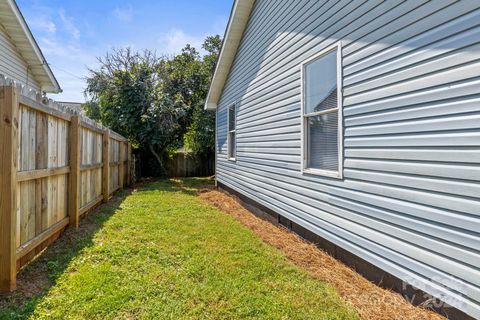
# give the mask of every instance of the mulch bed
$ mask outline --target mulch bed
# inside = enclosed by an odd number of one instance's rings
[[[383,320],[390,319],[395,320],[406,319],[424,320],[446,319],[437,313],[409,304],[400,294],[381,288],[364,278],[359,274],[321,250],[313,244],[308,242],[285,228],[260,218],[244,208],[236,198],[216,190],[203,190],[198,194],[204,201],[235,217],[240,222],[251,230],[265,242],[282,251],[289,260],[306,271],[312,276],[335,287],[340,296],[357,310],[362,319],[375,320]]]

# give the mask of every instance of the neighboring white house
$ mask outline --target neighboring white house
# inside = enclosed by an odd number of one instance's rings
[[[275,215],[294,229],[316,239],[333,254],[365,274],[371,266],[370,278],[405,293],[401,280],[455,307],[433,306],[455,319],[480,318],[480,1],[353,0],[236,0],[206,104],[206,109],[217,110],[216,177],[219,186]],[[415,304],[429,299],[420,293],[415,296]]]
[[[41,51],[17,5],[14,0],[0,0],[0,74],[9,79],[40,92],[53,93],[60,93],[61,89],[53,73]]]

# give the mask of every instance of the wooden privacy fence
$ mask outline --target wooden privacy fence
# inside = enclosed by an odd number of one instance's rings
[[[78,227],[80,217],[103,201],[107,201],[113,192],[124,187],[132,182],[131,147],[123,137],[110,130],[75,112],[50,101],[45,105],[40,96],[33,93],[28,96],[21,93],[21,89],[13,85],[0,86],[0,282],[0,291],[7,292],[16,288],[16,274],[19,268],[57,237],[67,225]]]
[[[177,152],[166,162],[167,176],[170,177],[199,177],[210,176],[215,174],[215,155],[207,156],[198,156],[190,155],[185,152]]]

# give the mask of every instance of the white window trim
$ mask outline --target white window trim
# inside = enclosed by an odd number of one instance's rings
[[[340,42],[328,47],[301,63],[301,135],[301,168],[302,174],[311,174],[334,178],[343,179],[343,107],[343,92],[342,85],[343,81],[342,76],[342,51],[341,42]],[[331,109],[309,114],[306,117],[305,110],[305,66],[312,62],[334,50],[337,50],[337,96],[338,102],[337,108]],[[307,138],[308,133],[306,129],[308,118],[313,115],[319,115],[329,113],[338,111],[338,160],[339,166],[338,171],[334,171],[311,168],[308,168],[308,136]]]
[[[235,162],[236,160],[237,146],[237,104],[235,103],[231,105],[230,105],[227,110],[227,159],[230,161]],[[234,110],[234,115],[235,129],[233,130],[229,130],[230,118],[230,110],[233,106]],[[230,141],[231,133],[234,133],[234,137],[235,141],[234,140],[235,146],[235,153],[231,158],[231,152],[230,147],[231,145]]]

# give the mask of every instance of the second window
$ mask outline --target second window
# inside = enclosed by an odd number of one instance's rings
[[[235,105],[233,105],[229,107],[228,112],[228,159],[231,160],[235,160],[236,156],[236,109]]]

